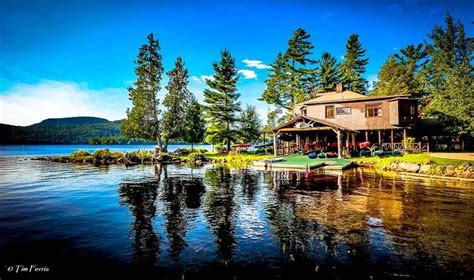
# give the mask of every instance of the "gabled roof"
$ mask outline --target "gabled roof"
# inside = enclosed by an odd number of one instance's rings
[[[289,126],[303,120],[306,120],[321,124],[325,126],[347,131],[357,132],[357,131],[341,125],[337,124],[324,120],[310,117],[306,116],[299,115],[299,116],[294,117],[289,121],[273,129],[273,131],[278,131],[278,130]]]
[[[296,104],[299,105],[307,105],[320,104],[340,102],[362,101],[379,100],[399,98],[407,98],[411,95],[403,95],[381,96],[368,96],[364,95],[351,91],[346,90],[342,92],[330,92],[319,94],[319,96],[315,98]]]

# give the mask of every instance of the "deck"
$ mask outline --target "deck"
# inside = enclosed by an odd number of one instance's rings
[[[258,167],[262,167],[284,169],[309,170],[317,168],[322,168],[328,170],[341,170],[351,165],[352,161],[345,159],[330,158],[324,159],[310,159],[307,155],[295,154],[293,155],[283,156],[283,161],[267,163],[264,161],[260,161],[254,162],[254,166]]]

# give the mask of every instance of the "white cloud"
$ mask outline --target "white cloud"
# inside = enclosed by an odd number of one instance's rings
[[[243,75],[245,79],[253,79],[257,78],[257,73],[256,75],[255,71],[251,70],[241,69],[242,70],[238,70],[238,74],[239,73]]]
[[[265,64],[261,61],[259,60],[255,60],[245,59],[241,61],[247,66],[245,67],[247,67],[259,69],[267,69],[271,68],[270,66]]]
[[[211,80],[211,81],[215,79],[214,78],[212,75],[201,75],[200,77],[202,81]]]
[[[196,76],[192,76],[190,77],[192,81],[200,83],[201,81],[202,80],[198,77]]]
[[[0,93],[0,122],[3,123],[17,125],[30,125],[41,121],[47,118],[55,118],[79,116],[89,116],[100,117],[112,120],[116,120],[124,118],[126,109],[130,106],[126,89],[116,88],[109,88],[101,90],[95,90],[88,88],[86,84],[80,84],[72,82],[44,80],[37,84],[18,84]]]

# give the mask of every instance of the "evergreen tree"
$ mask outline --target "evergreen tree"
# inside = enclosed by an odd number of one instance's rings
[[[132,109],[127,109],[127,117],[123,122],[121,126],[121,133],[129,138],[140,138],[148,140],[156,140],[161,149],[162,147],[161,136],[160,117],[159,102],[157,95],[160,89],[160,83],[163,71],[162,62],[162,57],[158,52],[160,48],[158,40],[154,40],[153,33],[148,36],[148,43],[141,46],[139,50],[138,56],[135,62],[136,66],[135,70],[136,80],[133,86],[128,89],[129,93],[129,97],[132,102]]]
[[[269,110],[267,114],[267,121],[263,129],[266,131],[270,131],[277,127],[280,123],[281,113],[282,113],[281,109],[277,109],[273,110]]]
[[[235,64],[235,60],[227,49],[221,52],[221,61],[213,63],[214,72],[213,79],[206,80],[208,88],[204,89],[204,101],[206,104],[206,114],[211,126],[212,130],[208,130],[207,134],[213,134],[212,138],[221,143],[225,143],[228,151],[232,144],[237,138],[238,134],[235,125],[238,120],[237,112],[240,112],[240,103],[238,100],[240,95],[237,91],[236,85],[238,80],[237,71]]]
[[[340,78],[339,66],[335,58],[331,54],[327,52],[323,52],[321,59],[319,63],[319,68],[317,71],[318,88],[317,91],[320,92],[327,92],[334,91],[338,82]]]
[[[472,62],[474,45],[473,41],[466,36],[463,24],[459,21],[455,23],[451,16],[447,15],[445,21],[446,27],[439,26],[435,26],[429,35],[431,42],[427,47],[430,58],[430,62],[427,66],[424,87],[430,93],[428,109],[428,114],[441,120],[450,131],[459,135],[469,135],[474,136],[474,106],[473,67]]]
[[[270,75],[266,82],[267,87],[262,96],[261,100],[287,110],[292,110],[294,104],[301,102],[310,97],[312,92],[315,88],[314,81],[315,79],[316,69],[312,66],[317,62],[309,57],[312,53],[313,45],[309,40],[310,36],[304,29],[299,28],[293,32],[293,36],[288,43],[288,48],[284,55],[280,52],[275,61],[271,66]]]
[[[290,111],[294,103],[294,99],[288,85],[289,75],[285,69],[286,67],[287,61],[283,54],[279,52],[273,64],[270,65],[270,73],[267,80],[265,81],[266,85],[266,88],[260,100],[264,101],[269,104],[272,104],[279,108],[283,108]]]
[[[340,67],[341,77],[341,82],[346,89],[361,93],[366,93],[367,82],[362,76],[363,73],[365,73],[365,67],[368,63],[368,58],[364,58],[366,50],[362,46],[359,40],[359,36],[356,34],[352,34],[349,38],[346,44],[346,52],[344,56],[344,60]]]
[[[259,139],[260,132],[261,128],[261,121],[256,110],[256,106],[247,105],[246,109],[241,112],[240,119],[239,129],[240,135],[240,140],[245,143],[251,143]]]
[[[193,96],[188,109],[186,116],[186,127],[184,140],[191,144],[191,150],[193,150],[193,143],[199,143],[203,141],[206,128],[205,127],[205,120],[203,116],[202,107]]]
[[[188,89],[188,71],[185,67],[181,57],[178,57],[175,63],[175,68],[167,73],[169,80],[166,88],[168,92],[164,98],[163,103],[165,110],[163,116],[162,125],[163,151],[167,153],[167,148],[169,140],[182,138],[185,133],[186,123],[186,113],[192,98],[192,94]]]
[[[411,94],[411,89],[409,83],[409,75],[407,70],[405,66],[397,62],[394,56],[390,56],[385,63],[381,68],[377,75],[377,82],[375,83],[375,87],[371,94],[371,95],[382,96],[386,96],[404,94]]]

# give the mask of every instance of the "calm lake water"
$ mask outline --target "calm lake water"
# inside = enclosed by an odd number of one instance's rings
[[[474,275],[474,187],[468,183],[423,180],[384,175],[361,169],[354,169],[339,173],[315,172],[311,173],[240,170],[233,171],[209,165],[197,168],[176,165],[135,167],[78,165],[30,160],[24,156],[0,157],[0,279],[68,279],[72,276],[82,276],[86,279],[106,273],[106,278],[151,279],[248,279],[253,276],[262,279],[336,279],[471,279]],[[18,265],[39,267],[45,271],[15,273]],[[145,278],[146,272],[153,275]]]
[[[155,145],[0,145],[0,156],[56,156],[69,155],[73,152],[79,150],[86,150],[92,153],[96,150],[108,148],[112,151],[119,151],[124,153],[130,151],[135,151],[139,149],[150,150],[154,150]],[[179,148],[187,148],[191,145],[168,145],[168,151],[171,152]],[[212,150],[211,145],[194,145],[195,148],[203,148],[208,150]]]

